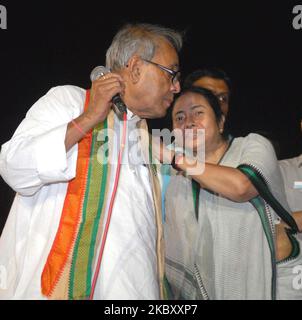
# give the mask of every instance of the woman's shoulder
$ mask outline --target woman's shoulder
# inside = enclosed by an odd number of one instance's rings
[[[258,163],[263,162],[267,163],[267,162],[271,163],[273,161],[277,161],[275,151],[273,146],[271,142],[265,137],[259,134],[255,133],[250,133],[243,137],[234,138],[231,149],[233,154],[237,154],[241,161],[248,163],[252,161],[256,161]]]
[[[245,136],[238,137],[234,138],[234,141],[238,142],[236,143],[240,142],[245,146],[249,144],[257,144],[271,147],[272,145],[272,143],[265,137],[257,133],[250,133]]]
[[[256,133],[250,133],[245,136],[236,137],[233,139],[241,139],[245,141],[249,140],[253,140],[261,142],[269,142],[269,140],[267,138],[260,134]]]

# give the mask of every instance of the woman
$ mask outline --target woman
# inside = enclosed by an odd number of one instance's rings
[[[224,128],[225,119],[221,111],[217,98],[209,91],[202,88],[192,87],[185,90],[176,100],[173,108],[172,117],[174,129],[179,129],[184,133],[190,128],[190,134],[183,134],[186,139],[190,138],[191,154],[196,155],[202,145],[198,139],[198,129],[205,129],[205,163],[194,162],[192,157],[179,152],[175,154],[172,165],[178,170],[177,174],[172,174],[166,193],[165,204],[166,208],[165,229],[166,255],[166,274],[173,299],[274,299],[299,298],[300,292],[294,292],[291,285],[294,275],[287,272],[289,267],[296,264],[300,256],[298,251],[293,250],[288,237],[284,237],[284,225],[280,223],[276,229],[275,224],[280,222],[276,214],[258,194],[257,190],[246,175],[237,167],[244,165],[254,168],[266,182],[273,195],[288,210],[276,157],[271,144],[262,136],[254,134],[228,141]],[[282,242],[276,252],[276,231]],[[279,265],[281,279],[276,279],[277,263],[281,260]],[[184,141],[176,137],[176,144],[183,145]]]

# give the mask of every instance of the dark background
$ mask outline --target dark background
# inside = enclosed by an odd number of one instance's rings
[[[250,132],[263,132],[274,140],[278,145],[278,155],[279,159],[297,156],[301,151],[302,140],[299,131],[298,120],[298,111],[302,104],[301,91],[302,69],[302,30],[295,30],[292,25],[293,15],[292,10],[295,5],[302,4],[302,0],[292,1],[173,1],[110,1],[88,1],[84,2],[66,1],[30,1],[22,2],[0,0],[0,4],[5,5],[8,12],[8,30],[0,30],[0,72],[1,108],[0,145],[10,138],[32,104],[53,86],[71,84],[86,88],[90,86],[89,75],[94,66],[104,64],[104,56],[113,36],[120,26],[128,22],[145,22],[162,24],[186,32],[184,47],[180,57],[183,77],[198,67],[213,66],[224,69],[233,81],[233,93],[229,118],[229,126],[235,136],[244,135]],[[14,193],[0,178],[0,233],[7,216]],[[165,119],[149,123],[153,128],[161,128],[165,126]]]

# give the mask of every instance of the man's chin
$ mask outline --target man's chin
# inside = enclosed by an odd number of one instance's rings
[[[155,114],[151,114],[145,117],[148,119],[158,119],[162,118],[166,116],[167,112],[166,110],[159,112]]]
[[[163,108],[159,109],[154,109],[144,110],[146,111],[141,113],[137,112],[136,114],[142,119],[157,119],[165,117],[167,113],[168,108]]]

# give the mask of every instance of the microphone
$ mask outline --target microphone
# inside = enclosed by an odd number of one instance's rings
[[[118,93],[112,99],[114,109],[119,118],[122,119],[123,117],[123,113],[127,113],[127,108],[125,104]],[[91,81],[94,81],[107,74],[111,72],[110,69],[103,66],[98,66],[94,68],[91,73],[90,76]]]

